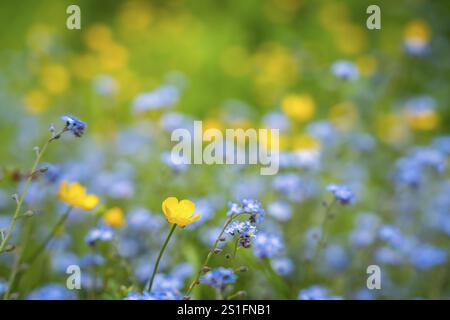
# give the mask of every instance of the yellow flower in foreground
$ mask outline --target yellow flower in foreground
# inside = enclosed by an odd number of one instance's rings
[[[114,228],[120,228],[120,227],[124,226],[125,222],[124,214],[122,209],[118,207],[113,207],[105,212],[104,215],[104,219],[107,225],[108,225]]]
[[[184,200],[178,201],[177,197],[168,197],[163,201],[162,205],[162,209],[169,223],[178,225],[180,227],[184,227],[189,224],[196,221],[200,218],[199,213],[193,216],[195,209],[195,205],[192,201],[188,200]]]
[[[91,210],[99,204],[99,199],[96,195],[86,194],[86,188],[78,182],[75,182],[71,184],[64,180],[60,185],[60,189],[58,193],[59,198],[64,202],[73,207],[77,207],[86,210]]]

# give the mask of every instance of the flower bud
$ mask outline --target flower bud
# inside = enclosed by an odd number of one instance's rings
[[[239,272],[247,272],[249,270],[247,266],[241,266],[237,268],[236,271]]]
[[[206,266],[205,265],[202,269],[202,272],[205,273],[209,272],[211,269],[210,267]]]
[[[14,251],[16,247],[14,246],[16,245],[7,245],[4,250],[6,252],[10,252]]]

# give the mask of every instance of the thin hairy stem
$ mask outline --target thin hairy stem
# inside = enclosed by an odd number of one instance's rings
[[[41,149],[38,150],[36,158],[29,174],[26,181],[25,186],[23,190],[17,203],[16,209],[14,214],[10,225],[6,234],[3,238],[0,244],[0,254],[4,252],[7,243],[14,229],[18,219],[19,219],[22,206],[28,190],[32,180],[36,172],[37,167],[39,164],[49,144],[54,140],[59,138],[63,132],[64,132],[68,129],[64,128],[61,132],[55,135],[46,142]]]
[[[31,266],[33,263],[46,248],[48,244],[54,237],[58,231],[64,224],[65,222],[68,218],[73,208],[72,206],[69,206],[61,217],[55,225],[52,230],[46,238],[41,244],[38,248],[31,256],[28,262],[29,265]]]
[[[203,272],[204,268],[208,265],[209,261],[213,255],[215,250],[227,227],[233,220],[236,216],[235,215],[231,215],[228,220],[227,220],[220,233],[216,239],[213,246],[209,252],[203,264],[197,274],[195,278],[191,283],[188,288],[186,292],[186,296],[189,296],[191,292],[195,286],[198,282]]]
[[[161,249],[157,258],[156,262],[154,266],[153,272],[149,282],[148,282],[146,286],[145,291],[149,292],[151,291],[155,275],[156,275],[158,269],[159,263],[163,254],[172,235],[175,230],[177,225],[175,224],[174,223]]]

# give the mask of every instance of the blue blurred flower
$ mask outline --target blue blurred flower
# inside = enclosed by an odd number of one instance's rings
[[[174,155],[170,152],[163,152],[161,155],[161,161],[176,173],[180,173],[187,170],[189,167],[188,163],[189,159],[181,158],[184,156],[180,155]],[[173,156],[177,157],[175,162],[173,158]]]
[[[281,276],[286,276],[292,273],[294,269],[294,264],[290,258],[286,257],[276,257],[278,258],[274,258],[271,262],[271,265],[275,272]]]
[[[153,285],[152,292],[168,292],[179,293],[179,290],[181,290],[183,286],[183,280],[182,278],[171,275],[161,274],[163,273],[157,273],[155,276]]]
[[[331,244],[326,246],[322,254],[324,258],[324,262],[328,270],[333,271],[341,271],[346,269],[349,264],[349,257],[347,253],[342,246],[335,244]]]
[[[133,101],[133,108],[135,112],[142,112],[150,110],[158,109],[170,106],[174,104],[178,101],[180,94],[179,90],[176,86],[170,85],[166,85],[155,89],[154,91],[139,94]]]
[[[375,215],[371,213],[364,213],[357,216],[356,225],[354,229],[351,232],[349,236],[349,240],[352,245],[356,247],[362,247],[370,245],[374,242],[377,236],[377,232],[379,224],[379,218]]]
[[[286,116],[286,115],[280,112],[270,112],[264,116],[263,123],[264,121],[265,126],[271,129],[277,129],[281,131],[279,132],[284,132],[288,130],[290,125],[289,120]]]
[[[89,253],[84,255],[80,258],[80,259],[79,263],[81,268],[88,268],[93,267],[100,266],[104,265],[105,261],[105,259],[102,255],[94,253]]]
[[[79,260],[78,256],[73,253],[65,252],[54,252],[52,256],[51,265],[52,263],[52,269],[57,272],[64,273],[66,272],[68,266],[73,265],[77,265],[79,264]]]
[[[84,122],[70,115],[66,115],[66,116],[61,117],[61,120],[65,122],[65,127],[68,131],[72,132],[74,136],[78,137],[82,137],[87,126]]]
[[[256,237],[256,227],[248,221],[239,222],[235,220],[229,224],[225,230],[225,233],[237,238],[239,242],[239,245],[245,248],[250,248],[252,240]]]
[[[95,92],[102,96],[110,96],[114,95],[117,91],[118,86],[116,81],[112,76],[104,74],[100,75],[99,75],[93,79],[92,84],[93,88]]]
[[[410,258],[411,262],[417,269],[422,270],[426,270],[439,265],[446,263],[447,259],[447,252],[443,249],[427,244],[421,244],[414,248],[410,254]]]
[[[392,246],[395,248],[400,248],[404,240],[405,239],[400,230],[400,229],[395,226],[391,225],[382,225],[378,231],[378,235],[380,239],[387,242]]]
[[[318,285],[314,285],[307,288],[301,290],[298,295],[298,299],[301,300],[341,300],[342,298],[343,297],[329,295],[329,290],[326,288]]]
[[[344,205],[353,203],[355,200],[355,196],[353,192],[348,186],[344,185],[331,184],[327,186],[327,191],[333,193],[335,199]]]
[[[90,230],[85,238],[85,242],[90,245],[94,245],[99,241],[104,242],[113,240],[114,234],[114,233],[112,229],[106,226],[99,226],[101,227],[96,227]]]
[[[437,150],[447,155],[448,156],[450,156],[450,135],[446,135],[444,136],[440,136],[433,139],[432,147]]]
[[[164,223],[164,219],[162,217],[154,215],[149,211],[145,208],[134,208],[130,210],[126,216],[127,224],[128,228],[134,232],[141,232],[145,233],[151,231],[155,231],[160,229]]]
[[[68,289],[64,285],[56,284],[52,283],[39,288],[34,290],[27,296],[27,300],[74,300],[78,298],[75,292]]]
[[[181,300],[182,296],[178,294],[174,294],[173,292],[159,292],[153,291],[150,293],[147,292],[139,293],[133,291],[132,290],[124,300]]]
[[[5,281],[1,279],[0,280],[0,295],[2,295],[6,292],[8,287],[8,283]]]
[[[301,177],[297,174],[293,173],[280,173],[273,178],[272,184],[273,188],[287,196],[288,200],[294,202],[299,203],[315,195],[317,190],[317,184],[315,180]]]
[[[276,219],[280,221],[285,222],[290,220],[292,215],[292,209],[291,205],[287,202],[280,200],[272,202],[268,206],[268,214]]]
[[[337,130],[333,125],[332,123],[328,121],[322,120],[323,121],[318,121],[308,124],[307,128],[307,132],[314,137],[320,140],[322,144],[327,145],[329,145],[336,141],[337,135]]]
[[[394,249],[393,248],[384,246],[384,247],[377,248],[374,253],[374,258],[376,262],[382,264],[394,265],[398,265],[403,262],[403,258],[399,251]]]
[[[205,275],[200,278],[200,282],[205,284],[214,288],[223,290],[226,286],[226,285],[234,283],[236,280],[236,276],[233,271],[232,269],[228,268],[218,267],[220,268],[213,269],[210,271]]]
[[[271,259],[275,257],[281,253],[284,248],[283,240],[277,235],[264,232],[260,232],[256,238],[254,242],[254,254],[259,258],[267,258]]]
[[[229,211],[227,212],[227,216],[234,214],[249,214],[250,216],[249,220],[253,223],[258,223],[264,221],[264,210],[260,202],[256,200],[250,199],[243,199],[240,204],[229,202]]]
[[[354,80],[358,79],[359,75],[359,72],[357,67],[353,62],[344,60],[339,60],[334,63],[331,68],[332,72],[336,77],[341,79],[344,80]]]

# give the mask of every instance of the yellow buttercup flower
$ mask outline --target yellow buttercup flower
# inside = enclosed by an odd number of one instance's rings
[[[162,209],[169,223],[177,225],[182,228],[191,223],[196,221],[200,218],[200,214],[193,215],[195,210],[195,205],[192,201],[188,200],[184,200],[178,201],[177,197],[168,197],[163,201],[162,205]]]
[[[104,215],[104,219],[107,225],[108,225],[114,228],[119,228],[123,226],[124,226],[125,222],[124,213],[122,209],[118,207],[113,207],[105,212]]]
[[[86,194],[86,188],[78,182],[75,182],[71,184],[64,180],[60,185],[60,189],[58,193],[59,198],[64,202],[73,207],[77,207],[83,209],[87,211],[91,210],[99,204],[99,199],[96,195],[92,194]]]

